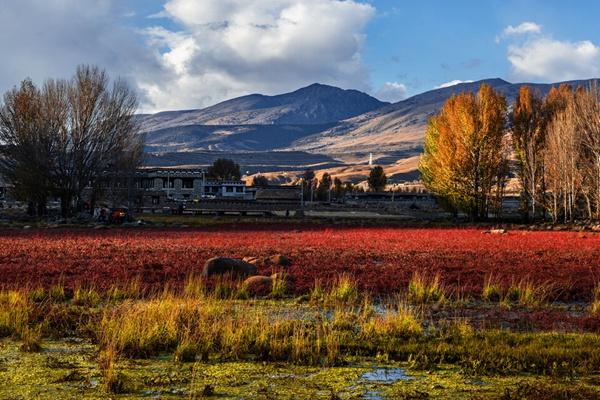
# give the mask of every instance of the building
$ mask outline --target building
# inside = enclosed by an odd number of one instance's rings
[[[206,171],[199,169],[140,169],[136,171],[134,183],[136,195],[136,205],[146,207],[168,206],[168,203],[178,202],[197,201],[204,198],[218,198],[241,199],[248,198],[245,182],[241,180],[210,180],[206,178]]]

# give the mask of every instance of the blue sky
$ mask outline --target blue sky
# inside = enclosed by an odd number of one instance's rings
[[[4,91],[28,76],[38,83],[49,77],[68,77],[79,63],[97,63],[111,74],[128,80],[139,92],[142,111],[204,107],[229,98],[251,93],[278,94],[316,82],[363,90],[384,100],[396,101],[450,82],[500,77],[513,82],[551,82],[600,76],[600,1],[487,0],[422,1],[355,0],[11,0],[0,8],[0,51],[8,55],[0,65],[0,90]]]
[[[472,80],[494,77],[515,81],[522,77],[511,73],[511,65],[507,58],[507,41],[495,42],[496,37],[509,25],[516,26],[525,21],[532,21],[542,26],[543,31],[557,40],[579,41],[591,40],[597,43],[600,39],[600,26],[597,19],[600,14],[600,2],[589,0],[585,1],[493,0],[479,1],[471,0],[437,1],[431,0],[407,1],[379,0],[371,2],[378,9],[378,15],[369,25],[367,31],[368,39],[365,51],[365,63],[369,66],[375,85],[388,81],[405,81],[410,92],[426,90],[436,85],[457,79]],[[537,81],[552,80],[537,77]]]

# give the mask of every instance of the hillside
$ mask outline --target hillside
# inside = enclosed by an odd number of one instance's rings
[[[229,154],[237,156],[242,153],[252,154],[253,162],[243,167],[255,172],[292,175],[309,167],[339,173],[355,181],[364,179],[369,153],[373,153],[374,162],[384,166],[400,180],[414,177],[423,140],[427,119],[436,112],[451,95],[463,92],[476,92],[482,83],[487,83],[505,95],[512,104],[521,86],[527,84],[544,95],[556,84],[510,83],[501,79],[490,79],[428,91],[394,104],[383,103],[363,93],[316,84],[291,93],[277,96],[252,95],[230,100],[202,110],[171,112],[139,117],[146,137],[146,148],[149,153],[169,153],[159,157],[148,157],[148,165],[206,165],[197,161],[207,159],[198,153],[217,152],[222,156]],[[589,80],[565,82],[575,87],[591,85]],[[320,163],[308,154],[325,156]],[[294,154],[293,163],[288,163],[286,157]]]
[[[273,96],[254,94],[229,100],[201,110],[176,111],[162,112],[157,114],[140,116],[140,121],[143,132],[147,132],[176,127],[194,125],[306,125],[325,124],[339,121],[365,113],[389,104],[356,90],[346,90],[326,85],[314,84],[290,93]]]

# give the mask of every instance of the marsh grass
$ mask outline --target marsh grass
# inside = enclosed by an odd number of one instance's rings
[[[26,291],[9,290],[0,292],[0,337],[14,336],[18,338],[27,330],[29,326],[30,316],[33,306],[30,299],[29,293]]]
[[[146,294],[145,290],[142,289],[141,280],[140,276],[133,279],[122,284],[117,284],[113,285],[107,290],[106,295],[107,299],[114,302],[118,302],[130,299],[139,299],[145,296]]]
[[[340,279],[337,284],[325,291],[317,282],[311,294],[314,303],[299,306],[291,301],[255,300],[243,301],[238,299],[237,287],[230,282],[232,294],[224,300],[202,283],[194,282],[181,288],[174,288],[118,301],[104,293],[96,307],[90,308],[98,300],[89,289],[75,289],[72,301],[54,300],[48,296],[44,301],[34,303],[30,290],[0,291],[0,335],[13,337],[23,341],[55,334],[82,335],[98,344],[100,352],[99,360],[107,390],[114,393],[126,390],[127,378],[118,367],[120,358],[143,358],[168,353],[178,362],[190,362],[196,360],[235,360],[276,361],[318,366],[339,365],[358,356],[379,357],[395,361],[411,361],[414,368],[433,368],[442,363],[455,365],[469,375],[532,373],[553,376],[585,375],[600,369],[600,336],[592,334],[530,333],[475,329],[467,320],[431,321],[424,319],[435,305],[407,303],[405,296],[376,299],[360,293],[351,279]],[[516,285],[516,304],[539,304],[540,294],[533,285]],[[440,288],[439,281],[424,287]],[[427,294],[421,300],[433,298]],[[545,298],[548,289],[541,291]]]
[[[338,276],[335,280],[332,286],[325,296],[325,301],[332,304],[339,303],[352,303],[359,299],[359,294],[356,279],[352,276],[344,273]]]
[[[40,326],[33,328],[25,327],[21,334],[21,339],[22,343],[20,344],[19,349],[22,352],[31,352],[29,353],[40,352],[42,349],[42,339],[41,328]]]
[[[287,274],[283,273],[277,273],[272,276],[272,280],[271,291],[269,297],[272,299],[283,299],[287,296],[288,292],[288,279]]]
[[[439,274],[429,276],[421,272],[415,272],[412,277],[409,283],[407,296],[409,301],[417,304],[436,303],[443,303],[446,299],[445,291],[441,283]]]
[[[120,371],[117,364],[119,356],[117,351],[112,347],[107,347],[100,352],[98,356],[98,363],[103,379],[103,385],[106,391],[107,392],[113,394],[121,394],[127,392],[127,378],[125,374]]]
[[[600,284],[596,284],[593,290],[592,294],[592,298],[590,306],[590,313],[593,315],[600,315]]]
[[[495,281],[492,275],[488,275],[485,279],[481,297],[483,301],[493,303],[497,303],[503,300],[503,292],[501,284],[499,282]]]
[[[536,308],[546,304],[549,300],[553,291],[553,286],[549,283],[535,283],[527,279],[523,279],[518,282],[510,284],[501,302],[501,304],[507,308],[509,308],[513,305],[519,305],[523,307]]]
[[[89,307],[97,307],[103,301],[100,295],[94,288],[90,287],[88,288],[78,287],[74,289],[73,298],[73,304],[75,305]]]

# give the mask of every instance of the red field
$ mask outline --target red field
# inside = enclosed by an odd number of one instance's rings
[[[143,229],[117,229],[101,231],[79,229],[67,230],[20,230],[6,229],[0,231],[0,285],[7,287],[44,284],[49,285],[61,280],[67,286],[90,282],[100,289],[139,277],[144,284],[156,287],[166,282],[179,285],[191,271],[199,272],[206,259],[216,256],[240,257],[247,256],[267,256],[277,253],[287,254],[294,262],[289,272],[295,279],[297,292],[306,291],[318,279],[326,283],[341,273],[353,274],[361,287],[379,293],[391,293],[404,288],[414,271],[439,272],[446,287],[479,294],[485,278],[490,275],[506,283],[523,279],[553,284],[559,299],[589,299],[593,287],[600,278],[600,235],[588,233],[512,231],[504,235],[487,235],[475,229],[322,228],[231,226],[197,230]]]

